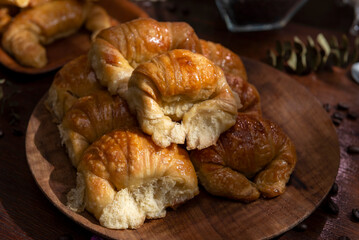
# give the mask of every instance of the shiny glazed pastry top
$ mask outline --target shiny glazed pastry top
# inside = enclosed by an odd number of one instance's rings
[[[138,66],[134,71],[129,81],[127,96],[127,101],[130,107],[131,111],[136,112],[139,123],[143,131],[152,136],[153,141],[158,145],[162,147],[166,147],[173,143],[183,144],[186,142],[187,150],[205,148],[215,143],[220,134],[232,126],[235,122],[238,104],[240,106],[240,101],[232,91],[227,83],[222,70],[209,60],[202,55],[193,53],[187,50],[182,50],[176,49],[153,58],[149,61]]]

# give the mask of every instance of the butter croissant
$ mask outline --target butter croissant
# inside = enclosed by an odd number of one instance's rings
[[[78,166],[77,186],[68,193],[68,206],[72,209],[78,211],[86,210],[93,214],[103,226],[116,229],[137,228],[143,224],[146,218],[160,218],[165,216],[167,207],[175,207],[198,194],[197,178],[192,164],[186,151],[174,144],[166,148],[157,147],[149,137],[136,130],[117,130],[103,136],[86,150]]]
[[[0,4],[3,5],[13,5],[19,7],[24,7],[28,6],[31,1],[32,0],[0,0]]]
[[[297,161],[295,148],[293,143],[285,133],[281,130],[279,126],[272,122],[264,119],[258,114],[239,113],[235,125],[227,131],[221,135],[219,139],[215,145],[202,150],[195,150],[191,152],[191,159],[195,167],[199,180],[206,190],[212,194],[247,202],[255,200],[260,196],[271,198],[282,194],[285,190],[285,186],[288,181]]]
[[[173,143],[183,144],[186,139],[187,149],[201,149],[214,144],[218,138],[220,134],[232,126],[235,122],[237,111],[237,107],[240,103],[231,90],[227,83],[222,70],[209,60],[202,55],[193,53],[187,50],[173,50],[153,58],[149,61],[138,66],[134,71],[128,83],[127,101],[130,107],[131,111],[136,112],[139,123],[143,131],[152,136],[153,141],[158,145],[162,147],[166,147]]]
[[[126,102],[118,96],[111,96],[107,91],[98,91],[90,95],[78,99],[66,113],[60,125],[58,126],[62,140],[66,147],[68,153],[73,165],[76,167],[83,153],[87,148],[91,144],[105,134],[115,129],[122,128],[128,128],[137,126],[137,120],[131,115]]]
[[[95,74],[92,70],[88,63],[86,54],[71,61],[63,66],[56,74],[49,91],[48,97],[46,101],[46,105],[49,110],[52,114],[57,122],[61,122],[65,114],[72,105],[76,102],[78,98],[82,97],[87,96],[96,92],[103,89],[103,88],[98,82]]]
[[[2,47],[17,60],[21,65],[37,68],[44,67],[47,63],[46,50],[43,45],[49,44],[55,40],[61,38],[68,36],[76,32],[83,24],[87,18],[89,11],[93,5],[88,3],[82,3],[72,0],[63,0],[57,1],[48,2],[22,12],[17,15],[4,33],[2,40]],[[110,22],[99,25],[102,27],[110,27]]]
[[[94,70],[101,84],[108,87],[111,94],[119,93],[121,96],[127,89],[127,84],[134,68],[140,64],[149,60],[155,56],[176,48],[187,49],[196,52],[200,52],[200,44],[197,36],[192,28],[188,24],[180,22],[158,22],[152,19],[137,19],[102,31],[95,39],[89,52],[89,59]]]

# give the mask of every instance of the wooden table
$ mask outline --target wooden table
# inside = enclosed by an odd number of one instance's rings
[[[4,86],[5,96],[9,96],[13,93],[0,119],[0,129],[3,133],[0,140],[0,239],[90,239],[94,234],[77,225],[55,208],[39,189],[32,176],[26,161],[24,135],[30,115],[36,104],[48,89],[54,76],[55,72],[32,76],[15,73],[5,68],[0,65],[0,78],[4,78],[8,81]],[[200,0],[194,1],[185,0],[177,3],[138,3],[141,7],[157,20],[186,21],[192,25],[200,37],[220,43],[242,56],[262,61],[265,57],[267,49],[274,49],[276,40],[292,40],[295,35],[303,39],[308,35],[315,36],[320,32],[328,36],[334,35],[338,36],[347,32],[353,16],[350,8],[346,6],[338,6],[335,0],[327,0],[324,6],[322,0],[311,0],[298,12],[293,20],[283,29],[273,31],[253,33],[232,33],[228,31],[213,1]],[[340,145],[340,166],[336,180],[339,190],[337,195],[326,197],[331,199],[340,207],[337,215],[329,214],[326,208],[326,201],[303,222],[307,227],[306,231],[290,230],[277,239],[337,239],[341,236],[347,236],[351,239],[359,239],[359,223],[354,221],[351,216],[352,209],[359,208],[359,154],[347,154],[347,147],[351,145],[359,145],[359,119],[353,120],[345,118],[340,125],[336,127]],[[337,68],[332,71],[322,71],[301,76],[291,75],[295,80],[304,85],[322,104],[329,104],[331,108],[328,114],[332,114],[337,111],[336,107],[338,103],[344,103],[349,106],[349,110],[359,115],[359,86],[350,77],[349,67],[345,69]]]

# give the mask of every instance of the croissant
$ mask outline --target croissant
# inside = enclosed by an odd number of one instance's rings
[[[3,32],[6,27],[11,21],[12,17],[9,14],[9,9],[7,8],[0,8],[0,33]]]
[[[92,4],[85,3],[81,3],[71,0],[63,0],[49,2],[24,11],[17,15],[4,33],[2,40],[2,47],[17,60],[21,65],[37,68],[43,67],[47,64],[46,49],[42,46],[52,42],[57,39],[68,36],[76,32],[83,24],[88,16],[89,9],[91,9]],[[101,27],[110,27],[109,23],[107,22],[98,25]]]
[[[103,226],[116,229],[137,228],[143,224],[146,218],[161,218],[165,216],[167,207],[175,207],[198,194],[197,178],[192,164],[186,151],[174,144],[166,148],[161,148],[155,145],[149,137],[136,130],[117,130],[103,136],[86,150],[78,166],[77,186],[68,193],[68,206],[75,211],[81,211],[85,209],[94,215]]]
[[[87,148],[91,144],[105,134],[115,129],[122,128],[128,128],[137,126],[137,120],[131,115],[126,102],[118,96],[112,96],[106,91],[98,91],[86,97],[79,98],[66,113],[59,128],[61,138],[67,149],[68,153],[73,165],[76,167],[83,153]]]
[[[287,135],[285,135],[278,125],[268,120],[263,119],[259,114],[239,113],[235,125],[227,131],[221,135],[215,146],[210,147],[202,150],[195,150],[191,152],[191,159],[194,165],[199,179],[201,183],[208,192],[212,194],[246,202],[256,200],[262,194],[263,197],[270,198],[280,195],[285,191],[285,186],[295,166],[297,159],[294,145]]]
[[[190,50],[173,50],[153,58],[149,61],[138,66],[133,72],[128,84],[127,101],[132,112],[136,112],[139,123],[143,131],[152,136],[153,141],[158,145],[162,147],[166,147],[173,143],[183,144],[186,140],[188,150],[205,148],[215,143],[220,134],[232,126],[235,122],[237,111],[237,106],[240,105],[240,100],[235,97],[227,83],[222,70],[209,60],[202,55],[193,53]]]
[[[212,61],[218,66],[222,68],[226,76],[228,75],[237,76],[243,79],[243,81],[247,82],[247,74],[244,66],[242,61],[239,56],[227,48],[220,44],[209,41],[204,40],[200,39],[201,48],[201,52],[199,52]]]
[[[107,87],[111,94],[119,93],[121,95],[126,92],[128,81],[134,68],[140,64],[149,60],[155,56],[176,48],[187,49],[196,52],[201,52],[200,44],[197,36],[192,28],[188,24],[180,22],[158,22],[152,19],[137,19],[105,30],[98,34],[91,47],[89,54],[89,59],[94,70],[101,84]]]
[[[252,112],[261,115],[260,95],[255,86],[246,81],[241,77],[237,75],[232,75],[228,74],[227,73],[226,78],[228,84],[231,88],[233,92],[237,93],[239,97],[241,102],[241,107],[237,110],[240,112],[246,113],[250,113]]]
[[[87,96],[100,90],[104,88],[98,83],[95,73],[92,70],[88,63],[86,54],[69,62],[62,67],[56,74],[53,82],[48,92],[48,97],[46,101],[46,106],[51,113],[54,117],[56,122],[61,122],[65,113],[66,113],[71,106],[75,103],[78,98],[82,97]]]
[[[0,4],[3,5],[13,5],[19,7],[23,7],[21,8],[28,6],[31,0],[0,0]]]

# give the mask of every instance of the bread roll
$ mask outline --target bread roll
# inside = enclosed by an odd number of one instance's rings
[[[86,150],[78,167],[77,187],[68,193],[68,206],[72,209],[78,211],[85,209],[94,215],[104,227],[117,229],[138,228],[143,224],[146,218],[160,218],[165,216],[167,207],[175,207],[194,197],[198,192],[197,178],[192,164],[186,151],[174,144],[166,148],[157,147],[149,137],[136,130],[117,130],[103,136]]]
[[[237,111],[237,106],[240,105],[240,100],[235,97],[227,83],[222,70],[202,55],[193,53],[187,50],[173,50],[153,58],[149,61],[138,66],[134,71],[130,79],[128,86],[127,101],[130,107],[131,111],[136,112],[139,123],[143,131],[152,136],[153,141],[159,146],[166,147],[173,143],[184,144],[186,139],[187,150],[202,149],[214,144],[218,138],[220,134],[232,126],[235,122]]]
[[[235,125],[227,131],[221,135],[216,145],[210,147],[202,150],[195,150],[191,152],[191,159],[194,165],[200,181],[207,191],[212,194],[246,202],[252,201],[258,198],[261,194],[263,197],[270,198],[280,195],[285,191],[285,186],[295,166],[297,159],[294,145],[287,135],[285,135],[278,125],[268,120],[263,119],[260,115],[256,114],[239,113]]]

